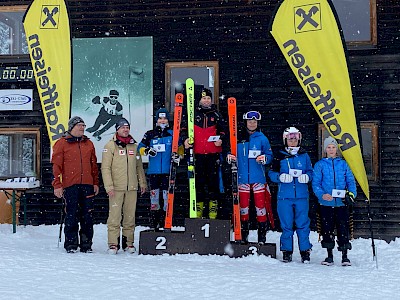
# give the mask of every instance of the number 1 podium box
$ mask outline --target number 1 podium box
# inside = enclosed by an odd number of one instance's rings
[[[150,230],[140,232],[139,250],[139,254],[149,255],[172,254],[183,254],[196,253],[202,255],[207,255],[211,254],[220,255],[228,255],[231,257],[240,257],[249,255],[260,254],[276,258],[276,245],[273,243],[268,243],[264,245],[259,245],[255,243],[249,243],[245,245],[230,241],[230,222],[226,220],[196,219],[186,219],[185,220],[185,231],[161,231],[157,232]]]

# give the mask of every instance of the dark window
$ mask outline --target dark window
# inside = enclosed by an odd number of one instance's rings
[[[34,176],[39,178],[40,152],[40,131],[38,128],[30,129],[20,129],[0,128],[0,178],[7,178],[27,176]]]
[[[213,100],[216,105],[218,105],[219,89],[219,69],[218,62],[214,61],[191,61],[189,62],[170,62],[166,63],[165,67],[166,81],[165,79],[166,101],[166,106],[172,113],[174,109],[174,102],[175,94],[179,92],[186,93],[182,90],[185,84],[186,78],[192,78],[196,86],[208,88],[213,92]]]
[[[351,45],[362,44],[376,45],[377,41],[376,0],[332,0],[339,18],[341,26],[343,30],[345,41]]]
[[[7,7],[0,7],[0,55],[9,55],[28,54],[28,48],[24,30],[22,20],[26,10],[28,6],[14,6],[10,7],[6,6]]]
[[[378,122],[361,122],[360,127],[361,125],[362,145],[362,150],[363,158],[367,175],[369,180],[374,181],[378,180],[379,161],[378,154]],[[323,154],[323,141],[329,134],[324,125],[319,123],[318,132],[318,149],[319,159],[321,159]]]

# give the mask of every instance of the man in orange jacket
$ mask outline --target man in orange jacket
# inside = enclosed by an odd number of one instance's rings
[[[94,196],[98,194],[99,190],[99,185],[97,160],[93,143],[83,134],[86,126],[82,118],[75,116],[70,119],[68,123],[68,131],[54,144],[52,159],[54,179],[52,183],[54,190],[54,195],[59,198],[63,198],[65,202],[66,212],[64,233],[65,237],[64,247],[68,253],[76,252],[79,246],[81,252],[92,252],[93,224],[93,219],[92,214],[94,206]],[[81,227],[78,236],[79,222]]]

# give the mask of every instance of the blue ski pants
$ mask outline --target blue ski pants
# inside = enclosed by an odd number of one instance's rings
[[[284,198],[278,199],[277,206],[277,210],[281,225],[282,231],[280,242],[280,251],[293,251],[293,245],[294,225],[295,225],[299,246],[300,251],[308,250],[312,248],[312,245],[309,240],[310,230],[310,220],[308,216],[309,207],[309,203],[308,198]]]

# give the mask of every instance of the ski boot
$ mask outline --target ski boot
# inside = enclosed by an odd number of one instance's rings
[[[209,218],[211,219],[215,219],[217,218],[218,206],[218,201],[216,200],[212,200],[210,201],[209,202]]]
[[[155,232],[159,232],[160,230],[160,215],[159,210],[152,210],[150,211],[151,219],[151,230],[152,228]]]
[[[101,137],[99,131],[97,131],[93,133],[93,138],[98,141],[102,140],[101,139]]]
[[[241,224],[241,233],[242,237],[241,244],[245,244],[244,245],[248,244],[249,227],[249,222],[247,221],[242,221]]]
[[[258,244],[260,245],[264,245],[266,242],[267,224],[266,222],[258,222]]]
[[[196,206],[197,214],[197,218],[202,218],[203,216],[204,202],[197,202]]]

